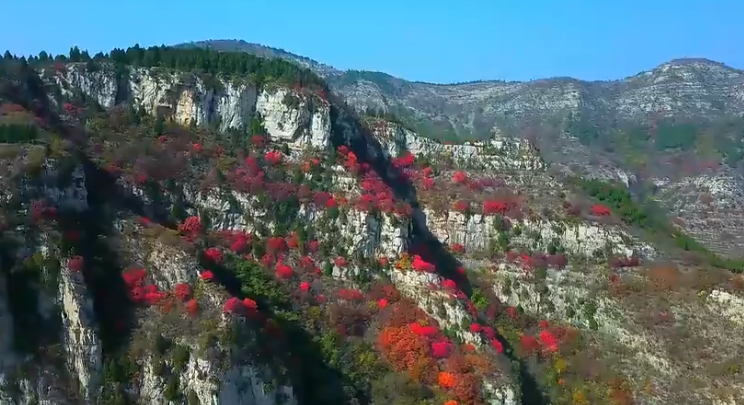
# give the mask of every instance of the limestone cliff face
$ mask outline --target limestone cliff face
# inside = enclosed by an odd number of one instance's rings
[[[415,133],[398,125],[383,121],[379,121],[372,125],[374,135],[383,145],[385,149],[392,157],[404,151],[407,151],[417,156],[430,156],[445,157],[457,166],[481,170],[497,170],[501,172],[511,170],[537,171],[544,170],[546,166],[539,154],[528,141],[518,139],[497,137],[488,141],[470,142],[460,145],[444,144],[422,137]]]
[[[220,129],[242,128],[257,111],[263,119],[269,136],[273,141],[286,142],[294,149],[316,148],[325,150],[330,146],[331,127],[347,138],[362,137],[360,130],[349,125],[350,120],[341,110],[332,122],[330,105],[317,99],[311,99],[286,88],[258,89],[248,84],[238,84],[222,81],[218,90],[208,88],[199,78],[184,78],[155,70],[135,69],[123,80],[117,80],[114,73],[86,72],[83,65],[73,65],[63,72],[56,73],[51,77],[64,88],[77,89],[96,99],[105,107],[114,106],[118,94],[126,94],[134,105],[154,114],[162,107],[170,109],[175,120],[182,123],[194,122],[205,125],[218,125]],[[370,124],[373,136],[381,143],[382,152],[394,157],[403,151],[438,160],[446,158],[456,166],[478,170],[496,170],[500,172],[511,172],[521,176],[544,173],[546,166],[537,150],[527,141],[508,138],[496,138],[490,141],[455,145],[440,144],[392,123],[379,122]],[[536,223],[524,220],[523,228],[541,236],[535,238],[544,245],[557,237],[570,252],[588,257],[608,246],[617,255],[629,255],[634,252],[652,256],[652,248],[631,242],[631,237],[619,229],[605,226],[581,224],[565,226],[547,221]],[[464,244],[469,249],[484,249],[495,235],[494,217],[477,215],[467,216],[457,212],[437,213],[424,209],[430,231],[446,242]],[[374,219],[354,214],[350,220],[358,220],[360,226],[368,229],[369,234],[390,237]],[[225,227],[241,226],[242,215],[225,206],[217,210]],[[350,239],[360,238],[353,225],[342,228],[349,229]],[[349,180],[341,175],[334,181],[339,184]],[[235,195],[234,199],[245,204],[243,196]],[[400,251],[401,245],[391,249],[391,253]],[[304,215],[316,215],[308,211]],[[372,155],[378,151],[370,150]]]
[[[287,88],[266,88],[258,89],[254,84],[223,80],[209,87],[201,78],[187,74],[176,74],[155,69],[130,69],[122,78],[106,66],[102,71],[91,72],[86,70],[84,65],[73,65],[63,71],[55,72],[42,72],[43,77],[59,85],[63,93],[77,90],[94,99],[103,107],[110,108],[123,101],[128,102],[136,109],[142,108],[150,114],[162,114],[184,125],[192,124],[214,126],[223,131],[245,128],[256,113],[261,116],[267,129],[273,138],[287,142],[291,146],[310,145],[321,148],[327,145],[330,128],[330,105],[319,98],[311,99]]]
[[[616,226],[582,223],[567,223],[560,221],[523,219],[513,221],[514,226],[519,228],[521,233],[514,236],[513,245],[544,252],[551,243],[562,246],[567,253],[587,258],[597,256],[597,251],[627,257],[637,254],[643,257],[652,257],[656,254],[652,246],[635,240],[628,233]],[[487,248],[492,240],[499,237],[501,232],[497,224],[501,217],[477,214],[467,215],[453,210],[443,214],[438,214],[426,209],[429,228],[441,241],[452,244],[457,243],[464,245],[468,250],[482,250]]]
[[[95,397],[100,383],[101,357],[101,345],[96,333],[96,320],[92,313],[92,304],[80,276],[70,272],[66,263],[53,264],[49,260],[59,249],[47,233],[28,234],[26,225],[21,225],[5,236],[19,241],[21,247],[10,253],[9,261],[24,262],[37,267],[43,277],[43,286],[33,285],[38,289],[30,299],[35,300],[34,313],[18,314],[19,308],[12,309],[9,300],[12,293],[8,284],[11,278],[0,277],[0,380],[0,404],[73,404],[79,396],[88,401]],[[7,187],[0,194],[4,202],[15,200],[27,205],[33,211],[31,199],[45,199],[61,210],[80,213],[88,209],[86,179],[82,166],[61,169],[59,164],[66,156],[36,160],[36,147],[31,147],[11,158],[9,167],[32,169],[37,176],[20,176],[15,187]],[[36,359],[21,352],[13,345],[23,339],[28,331],[18,327],[13,320],[17,315],[35,317],[40,324],[33,327],[43,329],[46,324],[59,325],[60,354],[65,363],[62,367],[44,357]],[[4,180],[12,178],[19,173],[5,172]],[[12,263],[0,260],[0,266],[10,267]],[[78,384],[80,390],[70,390],[71,384]]]
[[[80,395],[88,402],[94,402],[98,395],[102,377],[103,362],[101,341],[97,333],[92,299],[89,295],[81,274],[70,271],[66,262],[63,266],[64,270],[60,278],[60,285],[58,294],[60,305],[62,309],[61,313],[64,336],[64,347],[68,370],[79,381]]]
[[[701,290],[693,300],[672,294],[661,311],[652,305],[661,298],[652,294],[628,294],[617,290],[618,284],[607,283],[606,275],[609,269],[591,266],[590,270],[574,267],[561,271],[548,270],[543,280],[513,265],[501,263],[495,271],[493,290],[500,300],[512,306],[518,306],[529,313],[548,318],[562,319],[581,329],[595,331],[592,336],[623,355],[621,368],[633,378],[654,382],[655,386],[662,390],[674,389],[674,381],[695,381],[703,376],[702,367],[689,366],[697,371],[691,373],[687,367],[679,368],[680,358],[675,355],[680,346],[685,347],[684,359],[698,348],[692,342],[705,336],[713,344],[727,345],[726,341],[733,330],[740,331],[744,325],[744,300],[735,294],[715,289],[709,291]],[[722,397],[708,384],[690,394],[693,403],[707,403],[719,405],[739,404],[744,387],[738,383],[730,386],[733,397]],[[638,286],[641,281],[636,269],[627,269],[622,272],[626,285]],[[668,402],[664,398],[644,398],[644,403],[661,405]],[[664,333],[669,324],[674,324],[675,333]]]
[[[178,376],[179,391],[187,394],[185,401],[194,401],[187,398],[197,398],[200,404],[223,405],[268,405],[283,404],[292,405],[297,404],[291,387],[281,386],[271,389],[266,379],[271,376],[268,371],[246,359],[221,356],[216,353],[229,353],[229,347],[216,346],[207,350],[199,342],[201,330],[195,332],[183,323],[168,325],[172,320],[166,317],[156,320],[144,320],[134,339],[150,339],[149,331],[156,330],[184,328],[189,332],[173,336],[189,353],[188,360],[176,367],[174,359],[167,362]],[[201,310],[219,319],[219,310],[228,296],[225,292],[199,281],[200,266],[194,256],[180,247],[167,242],[167,238],[148,236],[141,225],[128,222],[118,225],[123,231],[119,241],[130,263],[141,263],[157,286],[162,290],[171,289],[178,283],[198,284],[200,294],[211,307],[203,306]],[[153,359],[154,355],[150,353],[140,360],[144,366],[136,387],[140,400],[151,404],[168,405],[174,402],[165,398],[163,394],[173,377],[164,376],[157,368],[158,362]],[[224,323],[227,319],[223,319],[218,323]]]
[[[58,267],[51,265],[60,255],[60,247],[48,233],[43,233],[17,252],[17,260],[32,260],[40,264],[40,270],[52,285],[40,286],[35,310],[45,323],[59,325],[59,352],[54,354],[55,362],[21,354],[13,345],[21,331],[16,331],[9,303],[9,288],[5,277],[0,277],[0,394],[0,405],[40,405],[95,404],[100,397],[105,370],[98,320],[93,309],[93,299],[80,271],[70,264],[70,260],[63,260]],[[184,393],[182,400],[167,399],[163,394],[172,379],[166,379],[162,372],[154,369],[158,363],[152,360],[152,353],[145,352],[130,359],[144,368],[127,389],[147,403],[166,405],[193,403],[216,405],[268,405],[297,403],[290,387],[270,388],[266,382],[270,375],[268,371],[244,359],[234,358],[227,362],[214,354],[215,350],[229,351],[229,347],[218,347],[207,354],[197,341],[198,336],[185,334],[179,343],[190,351],[189,359],[178,371],[178,392]],[[153,282],[162,289],[172,289],[179,282],[195,283],[200,269],[193,255],[155,239],[135,236],[135,224],[119,223],[119,242],[124,251],[129,253],[126,261],[145,265]],[[84,214],[88,209],[86,176],[82,166],[73,167],[63,177],[55,161],[46,161],[41,164],[41,182],[26,182],[20,196],[35,195],[53,203],[61,209]],[[226,292],[205,286],[202,292],[217,315],[225,297]],[[151,340],[155,317],[144,316],[145,320],[132,339],[143,341]],[[22,235],[23,229],[18,229],[18,235]]]

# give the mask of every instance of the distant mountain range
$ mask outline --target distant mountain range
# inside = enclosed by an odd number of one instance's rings
[[[278,57],[292,61],[311,69],[327,80],[332,89],[344,96],[348,103],[358,108],[380,109],[395,113],[415,125],[419,131],[433,137],[481,138],[491,135],[494,131],[507,132],[520,131],[534,123],[562,120],[571,115],[574,119],[591,123],[601,131],[618,122],[642,122],[652,117],[675,116],[687,119],[707,119],[742,115],[744,111],[744,72],[708,59],[677,59],[631,77],[613,81],[585,81],[564,77],[543,79],[526,82],[484,81],[453,84],[436,84],[408,81],[380,72],[357,70],[342,71],[308,58],[290,53],[283,50],[236,40],[211,40],[180,45],[206,47],[222,51],[245,52],[268,57]]]

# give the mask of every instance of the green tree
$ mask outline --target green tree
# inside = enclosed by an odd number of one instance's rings
[[[72,62],[80,62],[81,60],[81,53],[80,49],[76,46],[75,46],[70,49],[69,54],[69,60]]]

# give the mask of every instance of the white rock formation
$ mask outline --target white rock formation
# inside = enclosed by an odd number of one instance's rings
[[[219,81],[219,89],[211,88],[199,78],[188,74],[180,75],[155,69],[131,68],[126,79],[118,81],[112,69],[106,68],[102,71],[88,72],[82,64],[71,64],[62,72],[42,72],[42,77],[46,77],[60,86],[63,92],[69,94],[76,89],[93,98],[103,107],[110,108],[116,104],[117,94],[123,93],[128,94],[128,100],[135,109],[142,109],[153,115],[160,113],[182,124],[215,125],[222,131],[247,127],[251,118],[257,113],[262,117],[269,136],[274,140],[287,142],[291,148],[301,149],[308,145],[321,149],[327,148],[330,134],[330,107],[328,103],[318,99],[309,100],[307,96],[295,91],[284,88],[269,88],[257,89],[255,85],[225,80]]]
[[[70,271],[65,264],[60,275],[60,285],[58,295],[60,301],[63,330],[65,357],[69,369],[77,378],[82,396],[91,404],[98,396],[102,378],[102,349],[101,342],[97,334],[97,327],[93,310],[93,303],[83,282],[82,274]]]

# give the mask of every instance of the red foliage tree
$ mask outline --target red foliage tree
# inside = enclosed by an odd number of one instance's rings
[[[194,299],[190,299],[185,305],[186,312],[190,315],[194,315],[198,314],[199,308],[198,302]]]
[[[174,293],[175,297],[182,301],[185,301],[191,298],[191,294],[192,294],[191,288],[188,284],[184,283],[178,283],[174,288]]]
[[[230,297],[225,303],[223,307],[223,313],[235,314],[239,313],[244,309],[243,302],[239,298],[235,297]]]
[[[211,271],[209,270],[205,270],[199,273],[200,278],[205,281],[212,281],[214,278],[214,273]]]
[[[452,351],[453,347],[452,343],[445,341],[436,341],[431,343],[431,352],[433,357],[438,358],[447,358]]]
[[[401,299],[388,314],[389,319],[386,319],[386,325],[394,327],[402,327],[407,326],[421,319],[427,319],[427,314],[419,308],[417,304],[407,299]]]
[[[412,263],[413,270],[420,272],[433,273],[435,270],[435,266],[432,264],[425,261],[418,255],[414,255]]]
[[[84,258],[81,256],[77,255],[72,257],[71,257],[68,263],[68,267],[71,271],[76,272],[78,272],[82,270],[84,265]]]
[[[181,234],[191,236],[200,235],[203,231],[203,226],[199,217],[195,216],[191,216],[186,219],[183,223],[179,224],[178,230]]]
[[[460,200],[453,204],[453,208],[455,211],[462,212],[468,212],[470,209],[470,201]]]
[[[541,344],[543,345],[545,349],[551,352],[557,352],[559,345],[559,341],[552,333],[547,330],[542,330],[539,335],[539,339]]]
[[[461,171],[458,171],[454,173],[452,177],[452,181],[457,184],[463,184],[467,182],[468,178],[467,174]]]
[[[490,343],[493,348],[499,353],[503,353],[504,352],[504,348],[501,342],[497,339],[491,339]]]
[[[293,270],[290,266],[280,262],[278,262],[275,271],[277,278],[285,280],[290,278],[294,275],[294,271]]]
[[[338,291],[338,297],[343,300],[350,301],[360,301],[364,299],[364,296],[362,292],[358,290],[345,288]]]
[[[489,215],[497,214],[501,215],[505,215],[507,211],[508,207],[507,203],[503,201],[495,200],[491,200],[483,202],[483,210],[484,214]]]
[[[272,165],[276,165],[281,163],[283,159],[283,156],[281,152],[277,151],[270,151],[265,153],[264,159],[266,163]]]
[[[470,404],[479,403],[481,399],[481,382],[475,374],[468,373],[466,374],[461,374],[456,376],[455,380],[455,384],[452,388],[452,394],[462,403]]]
[[[218,248],[214,247],[209,247],[204,253],[206,258],[212,262],[217,264],[221,264],[223,260],[223,256],[221,251]]]
[[[596,204],[591,207],[591,214],[594,216],[608,216],[611,214],[611,210],[607,207],[604,205],[600,204]]]

